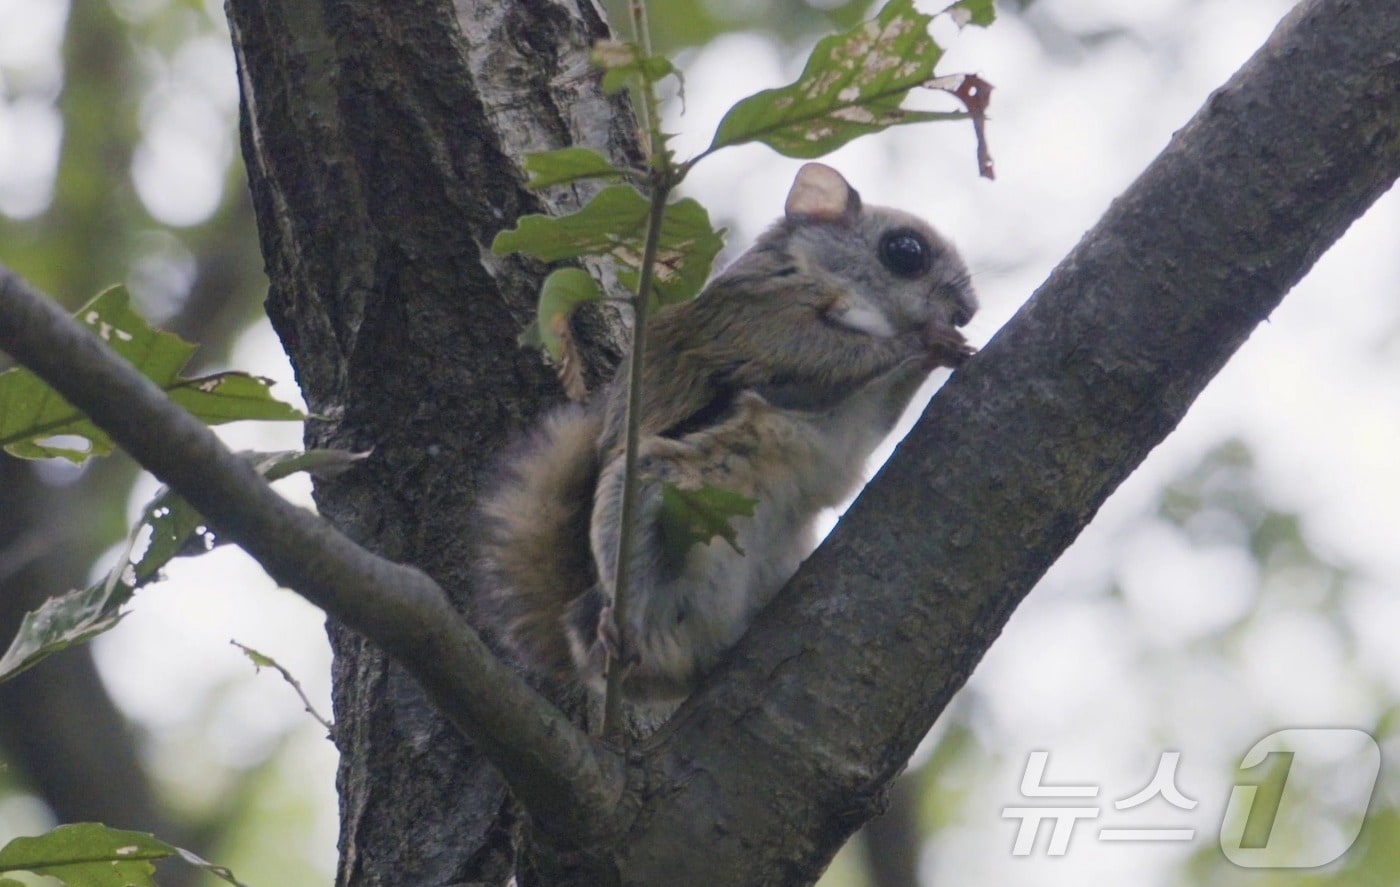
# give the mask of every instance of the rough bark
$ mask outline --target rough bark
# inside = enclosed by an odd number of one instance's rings
[[[894,460],[713,680],[630,759],[633,792],[617,814],[627,827],[605,866],[578,874],[542,843],[540,870],[573,883],[809,883],[852,830],[878,808],[883,790],[1026,593],[1120,482],[1175,425],[1198,392],[1310,265],[1400,172],[1400,23],[1382,0],[1318,0],[1300,5],[1256,58],[1221,90],[990,345],[946,387]],[[324,515],[374,551],[421,566],[467,607],[465,572],[470,508],[486,458],[556,388],[538,361],[512,346],[532,299],[533,269],[492,260],[481,245],[533,202],[512,170],[516,152],[602,138],[617,150],[613,110],[591,92],[582,50],[601,28],[590,8],[543,2],[484,4],[231,1],[229,6],[245,95],[244,143],[273,287],[268,305],[316,414],[307,442],[376,451],[367,468],[317,490]],[[502,882],[513,862],[505,789],[397,668],[352,633],[333,629],[342,764],[342,884]]]
[[[524,212],[567,208],[577,199],[569,189],[547,203],[523,190],[517,163],[524,152],[586,142],[621,160],[630,149],[622,107],[601,97],[587,61],[588,47],[605,32],[594,6],[586,2],[351,2],[230,0],[228,7],[244,95],[243,138],[272,287],[267,308],[290,354],[315,421],[308,423],[307,444],[375,451],[365,469],[316,488],[322,514],[370,550],[423,568],[466,610],[471,508],[487,462],[540,408],[561,395],[543,362],[512,344],[530,316],[542,268],[493,258],[486,249],[495,233]],[[379,648],[332,624],[342,826],[340,884],[501,883],[513,868],[512,815],[501,779]]]

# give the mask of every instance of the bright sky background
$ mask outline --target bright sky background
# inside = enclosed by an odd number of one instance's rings
[[[978,702],[972,725],[990,753],[959,822],[943,830],[925,855],[931,884],[1171,884],[1169,864],[1215,841],[1233,764],[1265,733],[1285,727],[1371,723],[1376,707],[1400,695],[1400,646],[1391,641],[1400,614],[1400,317],[1400,200],[1392,192],[1353,228],[1219,375],[1176,432],[1127,483],[1016,615],[968,686]],[[925,125],[861,140],[828,158],[869,201],[922,213],[961,246],[984,303],[970,337],[984,343],[1209,95],[1253,52],[1292,4],[1281,0],[1037,0],[1031,16],[1075,32],[1126,29],[1132,34],[1085,52],[1068,35],[1049,52],[1015,16],[952,38],[943,71],[975,70],[996,85],[989,134],[999,176],[993,184],[976,178],[972,128],[962,124]],[[319,612],[271,584],[241,553],[226,550],[172,567],[170,581],[143,591],[122,627],[97,642],[98,662],[120,704],[149,729],[151,763],[175,785],[199,785],[201,773],[257,759],[261,748],[296,729],[287,779],[322,799],[311,856],[332,872],[335,834],[332,749],[278,678],[258,675],[227,642],[232,637],[272,655],[298,675],[322,711],[328,712],[328,653]],[[1256,566],[1232,547],[1199,548],[1168,524],[1143,519],[1163,485],[1231,436],[1249,442],[1270,503],[1303,511],[1310,543],[1364,578],[1337,621],[1312,618],[1318,592],[1304,584],[1260,597]],[[144,144],[133,169],[140,195],[155,216],[173,224],[193,224],[211,211],[231,141],[223,124],[237,100],[228,45],[210,41],[182,53],[143,109]],[[1181,751],[1177,786],[1201,804],[1189,814],[1156,802],[1151,823],[1124,811],[1120,825],[1194,827],[1198,837],[1187,845],[1098,843],[1086,830],[1064,858],[1012,858],[1015,824],[1001,818],[1002,807],[1024,803],[1018,788],[1029,752],[1049,751],[1048,782],[1100,784],[1105,805],[1145,786],[1162,751]],[[748,93],[792,80],[804,61],[752,36],[734,36],[684,56],[687,106],[668,122],[682,154],[704,147],[725,108]],[[798,163],[753,146],[726,151],[699,166],[687,186],[731,232],[731,250],[742,249],[779,212]],[[0,105],[0,211],[20,216],[42,210],[59,135],[51,109]],[[0,67],[48,77],[61,21],[49,0],[0,0]],[[232,363],[292,383],[289,368],[265,325],[245,336]],[[1191,660],[1182,649],[1258,607],[1236,657]],[[228,436],[238,447],[291,448],[300,445],[299,428],[230,428]],[[1343,631],[1359,638],[1359,659],[1343,651]],[[24,816],[0,808],[0,833]],[[133,516],[154,488],[147,483],[131,500]],[[1103,593],[1116,579],[1127,604]],[[1391,776],[1379,788],[1394,800],[1398,785]],[[293,495],[309,502],[306,483],[293,482]]]

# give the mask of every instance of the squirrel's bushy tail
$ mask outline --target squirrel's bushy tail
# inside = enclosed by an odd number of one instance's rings
[[[598,439],[604,423],[598,411],[572,405],[553,411],[503,463],[499,485],[483,497],[481,511],[486,525],[481,528],[479,613],[486,626],[526,667],[560,677],[573,672],[572,658],[563,622],[569,604],[597,584],[589,536],[594,491],[599,473]]]

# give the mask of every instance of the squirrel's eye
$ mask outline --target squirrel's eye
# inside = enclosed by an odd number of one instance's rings
[[[907,229],[896,229],[883,235],[879,244],[879,253],[882,263],[895,274],[906,277],[915,277],[928,271],[931,265],[932,251],[928,243],[922,235],[915,231]]]

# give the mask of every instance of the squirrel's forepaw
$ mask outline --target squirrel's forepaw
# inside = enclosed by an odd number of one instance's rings
[[[940,366],[952,368],[960,367],[978,350],[969,343],[960,331],[952,327],[937,323],[931,323],[924,329],[924,345],[928,356],[933,366]]]
[[[624,666],[629,668],[638,664],[640,658],[635,650],[630,649],[630,644],[625,645],[622,633],[617,624],[612,606],[607,604],[601,611],[599,617],[597,639],[609,659],[621,662]]]

